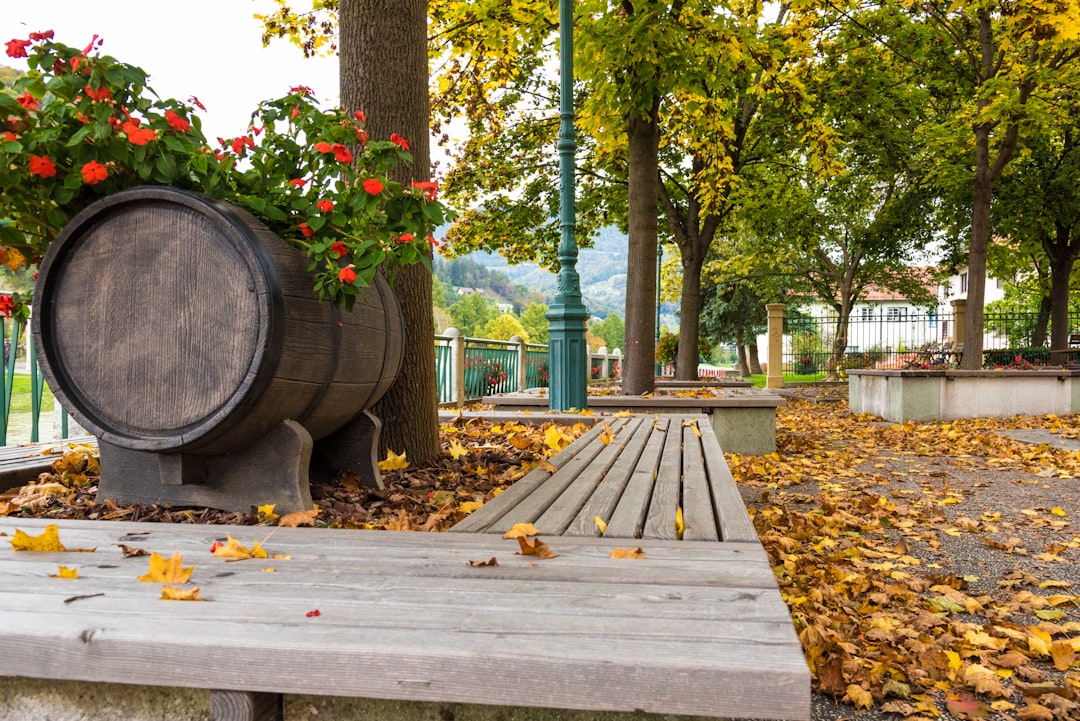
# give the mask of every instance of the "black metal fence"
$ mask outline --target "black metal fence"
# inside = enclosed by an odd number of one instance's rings
[[[839,328],[838,317],[835,313],[810,314],[803,312],[788,313],[784,320],[783,372],[812,379],[825,377],[829,371],[841,366],[845,369],[897,369],[937,365],[955,361],[954,348],[955,320],[952,314],[898,307],[856,308],[847,325],[847,334],[842,352],[836,354],[834,346]],[[1012,361],[1018,356],[1033,364],[1050,362],[1050,348],[1034,347],[1037,313],[986,313],[984,320],[983,357],[989,365],[1002,365]],[[1080,335],[1080,313],[1070,315],[1070,335]]]

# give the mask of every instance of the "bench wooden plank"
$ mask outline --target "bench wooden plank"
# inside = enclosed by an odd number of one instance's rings
[[[73,443],[96,446],[96,439],[92,437],[80,437],[65,440],[0,447],[0,491],[36,480],[39,474],[51,471],[52,463],[59,459],[68,445]],[[46,453],[51,449],[53,453]]]
[[[661,459],[643,532],[643,537],[676,540],[676,514],[681,502],[681,448],[682,438],[680,417],[673,417],[666,436],[663,454]]]
[[[610,552],[625,541],[602,538],[561,537],[547,539],[559,556],[543,561],[513,554],[517,542],[488,534],[449,534],[71,521],[59,521],[61,541],[70,548],[97,547],[95,553],[33,553],[12,551],[0,536],[0,675],[204,688],[247,693],[288,693],[449,702],[626,711],[750,718],[809,718],[809,674],[795,633],[760,544],[692,543],[643,539],[646,560],[610,559]],[[159,601],[160,585],[135,581],[148,565],[145,557],[122,558],[116,542],[167,554],[180,549],[206,602]],[[208,555],[209,544],[229,532],[247,545],[260,537],[271,552],[288,552],[292,558],[230,562]],[[0,518],[0,533],[39,532],[44,520]],[[81,569],[77,580],[48,578],[60,564]],[[498,567],[470,567],[467,560],[498,557]]]
[[[625,439],[634,433],[642,423],[642,418],[629,418],[618,430],[606,421],[600,425],[603,429],[599,439],[605,445],[593,460],[586,466],[580,469],[570,485],[554,499],[544,512],[535,520],[534,525],[544,534],[562,535],[599,486],[620,456]]]
[[[551,476],[552,472],[541,466],[514,483],[511,487],[451,528],[450,532],[463,533],[486,532],[493,524],[535,490]],[[575,441],[550,459],[548,463],[557,470],[562,468],[603,431],[602,425],[595,425]]]
[[[720,447],[711,424],[698,424],[703,439],[702,447],[716,517],[722,532],[722,540],[758,544],[760,541]]]
[[[633,430],[631,437],[626,441],[627,431],[619,439],[620,448],[618,460],[603,478],[584,506],[563,534],[578,536],[597,536],[602,535],[596,520],[597,516],[606,522],[610,519],[616,506],[624,495],[630,479],[634,472],[646,443],[653,434],[655,420],[646,418]],[[632,531],[624,537],[634,536]],[[610,537],[619,537],[616,533]],[[648,497],[643,500],[647,503]]]
[[[670,420],[668,416],[657,416],[654,421],[652,432],[640,456],[636,467],[608,523],[604,536],[616,538],[635,538],[641,536],[648,510]]]
[[[683,470],[682,502],[684,526],[683,540],[719,541],[719,534],[702,454],[702,436],[697,421],[690,421],[683,424],[682,431],[683,451],[682,456]]]

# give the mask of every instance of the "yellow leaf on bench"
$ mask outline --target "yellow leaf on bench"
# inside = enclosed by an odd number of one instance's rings
[[[194,566],[183,568],[182,563],[182,558],[178,550],[173,556],[166,560],[159,553],[151,553],[148,573],[138,577],[138,581],[143,582],[174,583],[187,583],[193,572]]]
[[[562,450],[565,446],[569,444],[571,439],[566,435],[558,424],[550,424],[546,430],[544,436],[544,442],[550,448],[556,451]]]
[[[611,552],[610,557],[613,558],[638,559],[645,559],[646,555],[641,547],[632,549],[616,548]]]
[[[220,545],[213,550],[213,556],[237,560],[253,558],[267,558],[267,554],[258,541],[254,541],[250,550],[238,541],[227,534],[227,541],[225,545]]]
[[[539,531],[530,523],[519,523],[513,525],[510,529],[503,534],[503,538],[509,539],[526,537],[539,535]]]
[[[594,521],[602,536],[605,532],[606,534],[607,523],[599,516],[594,516]]]
[[[682,540],[685,529],[683,513],[681,506],[676,509],[675,526],[677,540]]]
[[[58,526],[54,524],[49,524],[42,533],[36,536],[30,536],[17,528],[10,542],[12,549],[16,551],[63,552],[67,550],[60,541],[58,535]]]
[[[49,576],[52,578],[78,579],[78,569],[63,566],[59,566],[58,573]]]
[[[200,596],[198,587],[193,587],[189,589],[184,589],[171,586],[162,586],[162,594],[159,600],[197,601],[203,601]]]
[[[519,537],[520,555],[534,556],[541,559],[547,559],[557,557],[558,554],[554,553],[546,544],[538,539],[534,538]]]

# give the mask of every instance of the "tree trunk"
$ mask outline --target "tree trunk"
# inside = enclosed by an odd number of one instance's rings
[[[698,379],[698,344],[701,303],[701,273],[704,256],[693,255],[689,257],[684,253],[682,259],[683,270],[681,288],[682,296],[680,306],[680,324],[676,379],[691,381]]]
[[[983,337],[987,251],[990,235],[990,213],[993,194],[993,178],[991,174],[989,156],[989,127],[980,126],[975,128],[976,146],[976,162],[972,198],[972,221],[968,262],[968,283],[963,353],[960,366],[964,370],[979,370],[982,366]]]
[[[388,139],[393,132],[408,139],[414,160],[412,167],[399,169],[399,182],[430,180],[427,33],[427,0],[341,0],[338,13],[341,104],[348,110],[362,110],[367,118],[367,132],[372,139]],[[431,330],[433,326],[431,275],[422,265],[405,268],[393,286],[404,315],[404,361],[397,381],[372,410],[384,422],[379,455],[384,457],[387,449],[405,453],[414,464],[429,460],[439,454],[439,442],[434,348]]]
[[[1053,245],[1043,242],[1050,258],[1051,272],[1050,315],[1051,321],[1050,346],[1051,350],[1063,350],[1069,348],[1069,299],[1070,283],[1073,267],[1080,249],[1080,237],[1071,237],[1070,228],[1058,227]],[[1053,354],[1052,363],[1063,364],[1069,360],[1069,355],[1063,354]]]
[[[838,310],[839,314],[837,324],[837,331],[833,341],[828,364],[828,371],[825,381],[838,381],[837,366],[840,365],[847,347],[850,316],[853,304],[848,293],[842,296]]]
[[[746,345],[746,352],[749,364],[749,375],[759,375],[763,373],[760,362],[759,349],[755,338]]]
[[[1047,333],[1047,329],[1051,316],[1051,305],[1052,303],[1050,295],[1041,295],[1040,300],[1039,307],[1034,328],[1032,332],[1031,343],[1032,347],[1046,347],[1048,338]]]
[[[634,111],[630,113],[627,120],[628,148],[628,223],[629,227],[625,325],[625,342],[623,394],[638,395],[652,392],[655,387],[655,346],[657,247],[658,205],[658,153],[660,133],[658,119],[659,99],[654,99],[647,118]]]
[[[744,377],[751,375],[748,360],[748,355],[743,334],[741,330],[736,330],[735,334],[736,350],[738,359],[735,367],[735,371],[739,376]]]

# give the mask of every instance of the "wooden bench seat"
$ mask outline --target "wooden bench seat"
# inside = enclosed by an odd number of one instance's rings
[[[681,415],[641,415],[602,420],[577,441],[452,528],[451,532],[503,533],[516,523],[531,522],[544,535],[601,536],[612,538],[639,538],[676,539],[676,512],[682,507],[684,531],[681,538],[689,540],[759,543],[707,416],[700,414]],[[602,535],[597,516],[607,525]]]
[[[10,487],[23,484],[37,478],[38,474],[50,471],[52,463],[60,457],[69,443],[87,444],[96,446],[96,438],[88,436],[58,441],[0,447],[0,492]],[[55,450],[50,454],[49,449]]]
[[[174,718],[161,709],[191,706],[191,693],[204,700],[207,718],[217,721],[269,721],[318,718],[455,718],[455,704],[466,704],[461,717],[489,721],[511,717],[590,721],[600,712],[628,711],[627,719],[661,721],[658,715],[810,720],[810,676],[791,618],[706,419],[686,415],[599,419],[595,426],[552,459],[548,470],[537,469],[447,533],[432,533],[78,521],[56,521],[65,553],[15,552],[8,542],[17,529],[37,535],[48,520],[0,518],[0,695],[11,708],[38,703],[33,684],[48,682],[49,704],[65,698],[75,711],[51,708],[53,721],[81,720],[87,682],[110,699],[138,698],[154,715],[121,714],[130,721]],[[119,544],[169,556],[179,551],[203,602],[160,601],[161,584],[137,581],[149,568],[147,557],[124,557]],[[555,558],[520,555],[519,543],[496,532],[517,517],[535,522]],[[230,561],[212,556],[209,548],[227,535],[288,558]],[[675,512],[683,508],[685,540],[675,540]],[[387,713],[380,699],[418,706],[404,716],[399,706]],[[615,558],[614,550],[641,548],[644,559]],[[60,565],[78,569],[77,580],[56,578]],[[607,533],[600,537],[592,514],[608,519]],[[488,515],[497,516],[478,533],[469,528]]]

